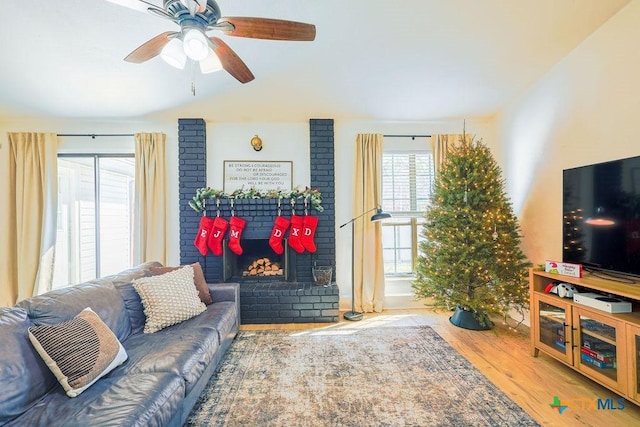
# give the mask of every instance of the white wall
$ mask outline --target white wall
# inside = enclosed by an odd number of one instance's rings
[[[540,264],[546,259],[561,259],[562,206],[562,170],[569,167],[640,155],[637,126],[640,109],[640,58],[637,53],[640,39],[640,0],[634,0],[588,38],[526,92],[512,102],[495,119],[496,151],[505,175],[507,187],[523,230],[523,250],[533,263]]]
[[[310,167],[309,163],[310,151],[310,142],[309,125],[308,121],[295,123],[257,123],[253,122],[235,123],[207,123],[207,185],[215,189],[223,189],[223,161],[228,160],[271,161],[293,161],[293,188],[299,187],[303,189],[310,184]],[[263,140],[263,150],[255,151],[249,142],[254,135],[258,135]]]

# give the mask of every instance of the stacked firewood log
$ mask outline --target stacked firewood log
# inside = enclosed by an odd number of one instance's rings
[[[269,258],[265,257],[257,259],[247,266],[247,268],[242,272],[242,276],[279,276],[283,275],[283,268],[276,262],[272,262]]]

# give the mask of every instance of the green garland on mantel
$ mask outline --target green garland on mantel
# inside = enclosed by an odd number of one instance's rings
[[[310,208],[321,213],[324,209],[321,204],[322,202],[322,195],[318,189],[306,187],[302,190],[298,188],[289,191],[277,190],[272,190],[262,193],[251,186],[247,191],[242,188],[230,193],[226,193],[220,190],[207,187],[196,189],[196,194],[189,202],[189,206],[196,212],[201,213],[206,210],[206,206],[212,204],[208,201],[219,199],[290,199],[294,200],[301,199],[308,202]]]

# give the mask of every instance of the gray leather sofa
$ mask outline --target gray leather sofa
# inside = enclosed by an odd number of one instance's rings
[[[158,263],[147,263],[118,274],[51,292],[25,300],[12,307],[0,308],[0,426],[181,426],[237,333],[240,324],[239,287],[236,283],[208,284],[214,302],[204,312],[193,318],[151,334],[143,334],[145,318],[140,299],[131,282],[137,278],[147,276],[149,267],[161,265]],[[86,307],[91,307],[112,330],[127,351],[128,359],[75,398],[69,398],[31,344],[27,334],[28,327],[35,325],[55,324],[71,319]]]

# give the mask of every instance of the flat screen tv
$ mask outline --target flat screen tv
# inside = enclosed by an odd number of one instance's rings
[[[563,170],[563,262],[582,264],[586,270],[605,273],[611,276],[627,275],[640,277],[640,156]]]

